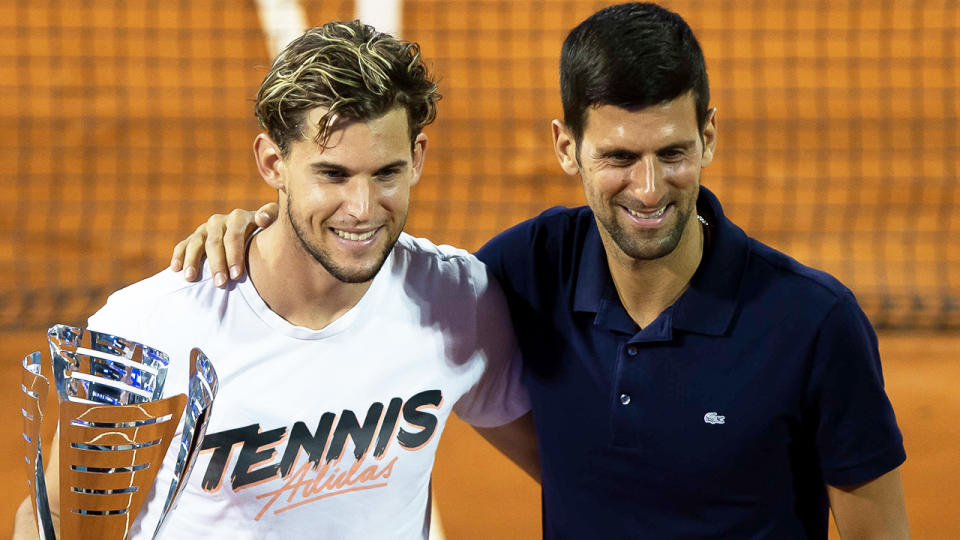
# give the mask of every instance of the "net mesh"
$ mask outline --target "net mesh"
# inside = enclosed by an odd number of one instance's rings
[[[276,197],[255,173],[249,148],[257,129],[251,102],[270,61],[254,3],[220,0],[111,2],[37,0],[0,3],[0,126],[7,135],[0,158],[0,329],[24,329],[58,322],[80,324],[114,290],[163,269],[173,244],[213,212],[257,205]],[[750,234],[812,266],[827,270],[852,288],[878,328],[960,328],[960,228],[957,168],[960,7],[951,2],[835,1],[727,2],[665,2],[688,20],[704,46],[720,128],[718,154],[702,180],[721,197],[727,214]],[[403,4],[403,37],[420,42],[444,92],[437,122],[426,130],[431,139],[426,174],[415,190],[407,231],[473,250],[497,232],[548,207],[584,203],[579,183],[561,173],[550,148],[549,120],[560,116],[557,59],[565,32],[605,3],[582,1],[500,1],[409,0]],[[353,2],[302,1],[311,25],[354,16]]]

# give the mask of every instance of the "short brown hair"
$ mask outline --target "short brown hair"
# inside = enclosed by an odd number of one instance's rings
[[[355,20],[348,22],[332,22],[309,30],[293,41],[278,55],[260,87],[255,106],[255,113],[261,125],[285,156],[291,142],[303,137],[303,122],[308,111],[320,106],[328,109],[319,121],[315,141],[322,146],[327,143],[334,120],[341,118],[364,121],[378,118],[398,105],[406,108],[411,141],[436,117],[436,103],[440,98],[437,85],[428,72],[421,58],[419,44],[400,40]]]

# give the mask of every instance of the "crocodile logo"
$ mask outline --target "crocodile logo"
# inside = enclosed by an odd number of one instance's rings
[[[718,412],[709,412],[704,415],[704,422],[708,424],[725,424],[725,416],[718,415]]]

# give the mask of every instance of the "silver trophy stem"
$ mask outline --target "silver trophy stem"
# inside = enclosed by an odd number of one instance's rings
[[[47,498],[45,481],[42,467],[38,465],[37,470],[35,483],[37,494],[43,493],[43,497],[37,496],[37,509],[36,518],[39,525],[39,531],[41,540],[56,540],[56,534],[51,512]]]

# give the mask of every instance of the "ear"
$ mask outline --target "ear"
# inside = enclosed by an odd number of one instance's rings
[[[416,138],[413,144],[412,155],[413,176],[411,186],[418,183],[422,174],[427,148],[428,136],[421,132]]]
[[[282,156],[278,147],[266,133],[259,133],[255,139],[253,147],[255,159],[258,171],[265,182],[273,188],[279,191],[284,191],[285,187],[281,170],[283,166]]]
[[[577,159],[577,149],[575,139],[567,126],[558,119],[554,119],[551,123],[552,133],[555,153],[562,169],[569,175],[573,176],[578,174],[580,169]]]
[[[717,142],[717,108],[713,107],[708,110],[707,114],[707,118],[701,135],[704,146],[701,163],[702,168],[707,166],[712,162]]]

